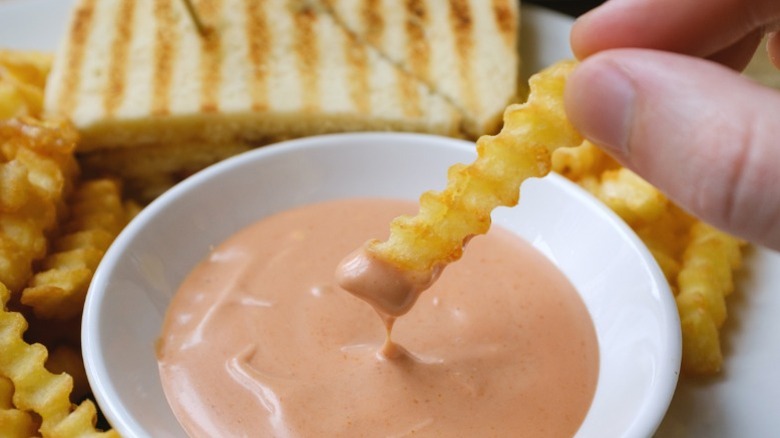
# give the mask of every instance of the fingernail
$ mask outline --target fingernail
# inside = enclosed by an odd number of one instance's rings
[[[632,116],[636,92],[633,82],[625,71],[617,65],[595,56],[586,60],[574,71],[567,84],[566,91],[566,106],[567,114],[573,124],[585,137],[614,154],[623,155],[627,153],[630,136]]]

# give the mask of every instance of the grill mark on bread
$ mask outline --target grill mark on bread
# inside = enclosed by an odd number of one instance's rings
[[[406,24],[406,30],[408,38],[407,47],[410,67],[412,74],[420,78],[425,82],[429,82],[429,66],[430,50],[429,43],[425,34],[425,29],[427,22],[428,14],[425,3],[421,0],[406,0],[407,17]]]
[[[413,76],[427,83],[429,78],[429,72],[428,63],[430,55],[430,49],[424,33],[424,27],[427,20],[427,12],[423,0],[405,0],[405,7],[406,15],[405,28],[407,39],[407,45],[406,49],[410,71]],[[408,78],[400,77],[400,83],[403,109],[405,114],[412,116],[418,116],[422,114],[420,92],[415,81],[412,81]]]
[[[340,26],[344,28],[347,35],[346,55],[349,65],[349,73],[350,95],[352,100],[360,113],[367,113],[371,111],[370,92],[368,49],[356,34],[352,32],[339,22]],[[362,0],[359,13],[364,24],[363,33],[366,43],[376,47],[382,39],[384,28],[384,21],[380,13],[381,0]]]
[[[370,93],[367,49],[364,45],[359,43],[356,36],[350,32],[346,32],[347,45],[346,50],[346,57],[348,62],[350,94],[351,99],[354,103],[359,113],[364,114],[370,112]]]
[[[301,5],[298,9],[294,10],[295,32],[295,37],[294,48],[297,59],[297,65],[300,78],[302,82],[303,98],[303,107],[304,111],[316,111],[319,107],[319,86],[317,72],[319,61],[319,55],[315,27],[317,23],[316,11],[309,5]]]
[[[64,80],[61,86],[61,91],[57,100],[57,108],[64,114],[72,114],[77,104],[77,98],[76,98],[81,81],[82,65],[86,48],[86,43],[92,29],[92,25],[96,0],[85,0],[79,8],[74,13],[74,18],[71,25],[69,38],[70,43],[67,47],[68,53],[64,56],[67,61],[63,75]]]
[[[151,113],[155,116],[162,116],[170,113],[170,107],[169,103],[170,91],[173,75],[173,65],[177,49],[179,36],[176,30],[176,25],[173,14],[172,5],[173,0],[154,0],[154,13],[156,24],[156,33],[154,51],[154,71],[153,75]]]
[[[509,2],[515,0],[492,0],[492,7],[496,23],[502,37],[509,47],[514,47],[516,44],[517,19],[513,13],[513,7]]]
[[[459,75],[461,80],[461,92],[467,111],[476,113],[480,111],[479,102],[476,96],[476,91],[473,84],[474,78],[471,70],[472,64],[471,56],[473,51],[473,20],[468,0],[450,0],[450,20],[455,38],[456,51],[458,56]]]
[[[361,12],[365,26],[364,32],[366,42],[375,47],[379,47],[384,31],[384,21],[380,13],[381,9],[381,0],[364,0]]]
[[[107,87],[103,94],[104,99],[103,103],[107,118],[111,118],[124,98],[127,61],[128,61],[128,52],[132,37],[132,29],[136,5],[135,0],[121,0],[116,17],[116,31],[112,44],[111,57],[109,61]]]
[[[202,54],[200,62],[201,92],[201,99],[200,110],[205,113],[219,112],[219,92],[221,80],[221,66],[222,62],[221,43],[221,36],[217,25],[219,21],[219,12],[221,8],[221,0],[202,0],[199,4],[198,12],[209,31],[204,35],[200,35],[201,49]]]
[[[264,9],[265,2],[261,2],[257,0],[245,0],[245,12],[247,17],[246,36],[248,43],[248,55],[251,66],[249,82],[252,111],[262,111],[268,109],[268,94],[267,90],[268,74],[268,55],[271,49],[271,33],[268,27],[268,18]]]
[[[227,126],[218,130],[201,128],[189,115],[201,113],[201,92],[202,38],[195,30],[180,0],[135,0],[135,18],[127,54],[123,96],[113,116],[106,117],[105,104],[114,41],[117,32],[116,11],[126,0],[106,4],[93,0],[78,0],[76,12],[81,11],[79,30],[84,48],[83,60],[74,63],[76,29],[69,29],[70,39],[55,68],[47,104],[51,113],[59,110],[58,103],[66,89],[75,94],[73,107],[68,113],[85,133],[84,149],[129,145],[157,135],[161,144],[180,134],[218,138],[231,130],[254,129],[251,112],[253,101],[250,76],[253,68],[248,53],[249,41],[242,41],[250,18],[245,12],[249,3],[260,3],[259,10],[264,12],[271,51],[253,50],[267,65],[265,89],[268,111],[306,111],[303,100],[309,97],[328,113],[335,109],[365,119],[367,106],[369,115],[381,95],[388,114],[373,114],[386,118],[399,128],[411,125],[455,133],[461,120],[483,116],[470,114],[461,93],[459,58],[450,21],[450,0],[401,0],[274,0],[272,13],[267,0],[219,0],[218,21],[203,17],[207,24],[221,27],[220,79],[215,90],[220,112],[227,111],[224,122],[220,113],[214,120]],[[319,72],[326,64],[337,81],[336,90],[328,90],[322,76],[308,79],[316,84],[316,89],[303,83],[296,46],[298,40],[294,8],[290,4],[308,5],[316,15],[308,29],[317,63],[304,71]],[[487,42],[472,40],[472,56],[493,44],[506,51],[495,20],[501,18],[496,5],[518,16],[511,0],[470,0],[466,6],[480,13],[473,17],[472,32],[489,30]],[[415,74],[409,62],[407,24],[415,26],[413,32],[431,39],[428,82]],[[335,35],[326,13],[336,14],[336,24],[354,35],[355,40]],[[332,58],[319,35],[325,35],[340,46]],[[121,135],[113,135],[98,124],[104,120],[111,126],[120,125]],[[150,135],[135,122],[135,118],[152,120]],[[483,110],[500,104],[483,103],[482,87],[474,90]],[[441,58],[449,73],[434,69],[436,57]],[[245,128],[231,120],[235,112],[247,118],[240,121],[251,128]],[[160,114],[173,117],[178,122],[170,125],[160,122]],[[67,65],[75,63],[81,71],[68,75]],[[335,5],[336,11],[319,6],[322,2]],[[479,78],[484,72],[473,68],[472,78]],[[440,72],[450,77],[440,81],[433,76]],[[361,46],[360,50],[349,54],[350,45]],[[506,83],[502,68],[498,83]],[[336,65],[332,59],[341,59],[346,65]],[[94,75],[99,79],[93,84],[87,83]],[[334,96],[333,106],[324,96]],[[360,73],[365,63],[368,75]],[[459,127],[469,135],[475,131]],[[195,0],[197,7],[207,0]],[[366,83],[369,91],[361,92]]]

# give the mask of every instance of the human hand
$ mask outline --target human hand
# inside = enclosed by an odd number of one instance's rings
[[[775,0],[712,0],[703,3],[696,0],[613,0],[579,18],[572,31],[572,49],[583,61],[569,79],[566,92],[566,107],[569,118],[582,133],[667,194],[671,198],[694,214],[722,229],[775,249],[780,249],[780,93],[752,82],[738,73],[751,58],[765,31],[780,25],[780,3]],[[775,65],[780,65],[780,35],[770,34],[768,49]]]

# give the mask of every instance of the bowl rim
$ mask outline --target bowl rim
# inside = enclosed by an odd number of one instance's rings
[[[81,333],[83,356],[87,376],[95,398],[112,427],[124,434],[131,434],[143,427],[129,418],[119,395],[110,381],[104,359],[104,352],[98,337],[100,309],[104,296],[106,278],[134,237],[174,200],[207,183],[213,178],[249,161],[264,160],[279,154],[285,154],[304,149],[322,147],[322,140],[349,140],[360,139],[368,143],[377,136],[402,142],[435,141],[445,143],[452,148],[474,151],[474,142],[429,134],[387,132],[361,132],[318,135],[279,142],[248,151],[218,162],[190,176],[172,187],[149,204],[123,229],[106,252],[94,275],[85,301]],[[632,229],[609,208],[576,184],[561,176],[551,172],[547,177],[562,189],[597,201],[594,206],[600,214],[608,218],[640,254],[663,293],[668,292],[668,299],[660,299],[666,316],[678,322],[674,324],[664,324],[664,341],[668,346],[669,358],[659,363],[664,369],[657,373],[671,377],[659,382],[653,381],[653,389],[643,406],[643,413],[630,429],[641,434],[656,431],[670,405],[678,381],[682,352],[679,319],[673,296],[663,273],[649,250]]]

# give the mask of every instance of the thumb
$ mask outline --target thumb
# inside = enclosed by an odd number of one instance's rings
[[[583,135],[602,147],[627,167],[635,171],[693,214],[724,230],[775,249],[780,249],[780,93],[760,86],[728,69],[708,61],[674,54],[641,49],[618,49],[602,52],[588,58],[574,71],[567,84],[565,99],[567,113],[573,124]]]

